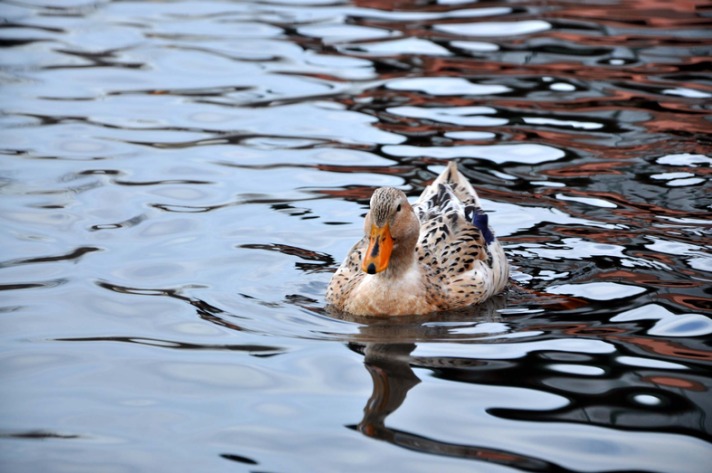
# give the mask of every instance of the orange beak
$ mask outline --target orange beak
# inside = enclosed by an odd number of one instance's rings
[[[362,270],[370,274],[375,274],[385,270],[388,266],[393,248],[393,242],[388,223],[383,227],[371,226],[370,237],[369,244],[362,265]]]

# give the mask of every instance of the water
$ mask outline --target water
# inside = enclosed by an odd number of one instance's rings
[[[0,135],[2,211],[0,353],[0,470],[18,472],[241,471],[248,472],[385,471],[706,472],[712,458],[712,402],[710,192],[711,8],[704,2],[368,1],[113,2],[19,0],[1,3]],[[338,318],[325,311],[323,294],[331,274],[361,232],[368,198],[378,185],[398,186],[414,198],[451,158],[477,187],[514,268],[508,293],[466,312],[393,320]]]

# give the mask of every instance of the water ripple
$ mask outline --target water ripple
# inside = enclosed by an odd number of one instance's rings
[[[465,471],[510,468],[528,471],[699,471],[709,455],[709,413],[712,256],[710,208],[710,20],[705,2],[610,1],[601,3],[374,0],[108,2],[4,2],[0,35],[0,142],[2,341],[0,353],[3,464],[18,471],[101,469],[159,471],[174,468],[217,472],[240,465],[262,471]],[[413,198],[453,159],[478,190],[514,269],[507,293],[467,311],[385,320],[339,314],[325,307],[324,292],[331,273],[362,232],[362,219],[374,188],[394,185]]]

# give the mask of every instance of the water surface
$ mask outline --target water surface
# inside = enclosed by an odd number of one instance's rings
[[[703,1],[508,2],[335,0],[116,2],[19,0],[1,3],[0,113],[0,290],[0,466],[3,471],[112,472],[147,471],[314,472],[318,471],[489,472],[706,472],[712,458],[712,364],[711,147],[710,128],[712,9]],[[476,186],[513,266],[511,285],[505,294],[464,312],[384,320],[336,316],[325,310],[324,294],[329,278],[360,233],[370,194],[380,185],[396,186],[415,198],[452,158]]]

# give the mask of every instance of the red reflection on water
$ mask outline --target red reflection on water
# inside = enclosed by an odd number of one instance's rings
[[[691,391],[703,392],[708,390],[703,384],[677,376],[650,376],[641,378],[644,381],[654,384],[683,389]]]

